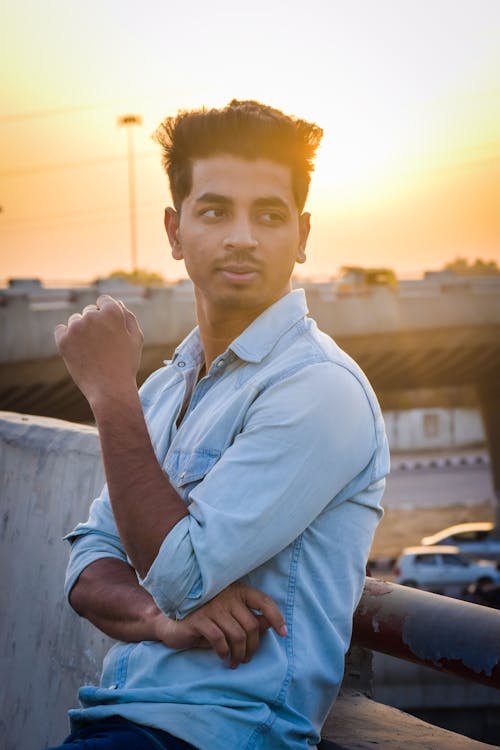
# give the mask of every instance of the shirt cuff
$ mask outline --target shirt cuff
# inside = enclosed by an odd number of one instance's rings
[[[87,531],[79,532],[76,530],[63,538],[71,543],[71,550],[69,562],[67,567],[64,588],[65,595],[68,599],[72,589],[83,570],[96,561],[103,558],[113,558],[127,562],[127,557],[110,536],[105,534],[101,535],[95,532]]]
[[[180,619],[196,607],[196,601],[202,596],[202,580],[191,540],[190,529],[191,523],[196,523],[190,515],[183,518],[173,527],[164,540],[155,559],[145,577],[139,579],[140,584],[150,593],[158,607],[168,616]]]

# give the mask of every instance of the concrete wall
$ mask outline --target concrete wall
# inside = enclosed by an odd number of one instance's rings
[[[103,480],[97,432],[94,428],[47,418],[0,412],[0,567],[2,574],[0,594],[0,750],[39,750],[62,741],[68,733],[67,709],[78,705],[77,692],[82,684],[98,683],[103,657],[111,644],[110,640],[73,612],[63,596],[63,583],[69,548],[61,537],[79,521],[86,517],[90,501],[100,490]],[[363,649],[355,648],[347,656],[345,685],[366,692],[371,680],[371,655]]]
[[[192,286],[188,283],[159,288],[119,287],[108,282],[100,286],[63,290],[12,290],[0,289],[0,361],[9,363],[54,356],[53,328],[74,312],[80,312],[85,305],[94,303],[100,293],[110,293],[123,300],[137,316],[149,345],[180,341],[194,324],[194,310]],[[480,286],[450,291],[431,289],[424,285],[412,296],[387,288],[373,288],[369,293],[340,299],[320,285],[306,285],[308,303],[311,316],[317,320],[321,328],[337,338],[344,337],[418,330],[433,331],[434,329],[466,327],[494,327],[500,325],[500,281],[490,287]]]
[[[445,449],[484,445],[486,439],[480,410],[471,408],[428,408],[426,409],[412,409],[397,411],[385,411],[384,416],[389,443],[392,451],[407,451]]]
[[[103,479],[96,430],[55,420],[0,412],[0,569],[3,575],[0,590],[0,746],[3,750],[38,750],[63,739],[68,732],[67,709],[77,705],[77,688],[84,682],[91,683],[98,679],[102,657],[109,646],[109,640],[76,615],[65,602],[62,591],[68,548],[61,537],[87,514],[89,501],[100,489]]]
[[[103,481],[97,434],[94,428],[46,418],[0,412],[0,569],[3,573],[0,594],[0,750],[38,750],[62,741],[68,731],[67,709],[77,705],[77,692],[80,685],[98,682],[102,659],[110,644],[109,640],[71,610],[62,593],[68,550],[61,537],[87,514],[89,502],[99,491]],[[372,748],[375,736],[381,747],[393,750],[433,747],[449,750],[478,750],[483,746],[414,721],[395,711],[387,720],[387,710],[371,700],[364,715],[356,703],[360,696],[359,692],[336,704],[332,713],[332,736],[348,750]],[[370,662],[355,649],[348,660],[345,684],[363,692],[371,679]],[[426,692],[437,673],[431,672],[423,688]],[[470,686],[469,696],[477,696],[477,686]],[[425,732],[432,734],[432,741],[422,741]],[[346,713],[355,714],[352,721]]]
[[[0,292],[0,362],[9,363],[50,358],[57,354],[53,336],[54,327],[59,323],[65,323],[72,313],[79,312],[88,304],[94,304],[100,294],[109,293],[123,300],[137,317],[150,346],[167,342],[180,342],[194,325],[194,307],[192,290],[184,284],[174,287],[144,289],[140,287],[120,289],[101,287],[93,287],[71,290],[61,290],[55,293],[43,290],[37,294]]]

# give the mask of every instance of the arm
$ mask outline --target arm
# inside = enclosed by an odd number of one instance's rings
[[[243,426],[219,458],[204,453],[204,444],[197,445],[198,455],[193,463],[199,481],[189,491],[189,515],[178,523],[165,539],[156,558],[142,583],[162,610],[182,617],[213,597],[230,583],[256,571],[270,560],[273,571],[281,570],[295,541],[324,511],[329,512],[370,485],[378,478],[378,464],[375,460],[377,443],[371,406],[360,383],[349,370],[329,362],[312,364],[276,381],[257,394],[246,411]],[[190,446],[186,444],[186,461],[177,461],[175,457],[165,465],[172,483],[182,485],[184,475],[189,474]],[[366,496],[367,504],[377,507],[377,499]],[[253,583],[267,590],[266,583]],[[268,592],[277,595],[275,588]]]
[[[199,608],[232,583],[268,561],[293,542],[330,503],[338,504],[379,477],[374,474],[372,460],[376,447],[374,417],[364,389],[357,378],[344,367],[322,359],[291,373],[258,393],[246,413],[242,430],[190,493],[189,513],[174,489],[182,484],[182,476],[167,468],[172,484],[157,462],[143,418],[135,384],[139,332],[134,317],[109,297],[99,299],[100,311],[92,310],[56,330],[56,338],[71,374],[93,407],[98,424],[114,516],[127,553],[161,611],[182,617]]]
[[[187,515],[187,509],[157,461],[147,428],[138,393],[136,379],[142,346],[142,334],[135,318],[124,306],[106,295],[97,299],[98,306],[88,306],[81,315],[71,315],[67,326],[58,325],[55,332],[56,343],[70,373],[92,408],[98,429],[105,472],[112,509],[122,541],[129,558],[140,575],[144,576],[158,553],[161,543],[178,521]]]
[[[69,594],[70,603],[77,613],[89,620],[100,630],[115,639],[130,642],[136,642],[146,640],[159,641],[174,649],[199,648],[211,648],[223,659],[229,659],[232,668],[250,660],[258,647],[260,635],[271,625],[279,635],[287,635],[282,615],[270,597],[257,590],[242,584],[233,584],[211,601],[181,621],[172,620],[160,611],[149,594],[139,584],[134,570],[126,562],[111,558],[103,558],[96,561],[83,570]],[[260,610],[263,614],[257,615],[251,610]]]
[[[55,333],[56,341],[70,373],[92,407],[98,428],[113,519],[101,497],[95,504],[94,529],[100,529],[98,517],[107,524],[106,538],[99,538],[99,558],[90,563],[94,544],[78,544],[79,530],[70,537],[76,541],[83,564],[75,582],[75,569],[70,574],[70,601],[73,607],[101,630],[114,638],[127,641],[158,640],[173,648],[212,647],[221,658],[230,656],[232,666],[250,659],[258,646],[259,634],[271,626],[281,635],[287,635],[283,617],[272,600],[260,591],[238,583],[229,586],[197,611],[180,621],[172,620],[160,611],[147,591],[139,585],[135,571],[125,560],[122,544],[138,573],[144,575],[155,558],[164,539],[181,518],[188,516],[186,508],[157,461],[144,418],[135,380],[142,344],[142,334],[133,315],[109,296],[98,299],[99,308],[90,305],[81,315],[71,316],[67,326],[58,326]],[[261,610],[263,616],[255,615],[251,610]],[[110,559],[106,555],[106,548],[112,553]]]

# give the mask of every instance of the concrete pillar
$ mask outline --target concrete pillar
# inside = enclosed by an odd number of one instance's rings
[[[500,539],[500,388],[498,383],[494,383],[490,381],[477,384],[477,390],[490,458],[491,471],[494,493],[497,501],[495,513],[496,525],[496,536]]]
[[[90,500],[102,489],[103,477],[97,431],[92,428],[51,419],[0,412],[0,569],[3,575],[0,590],[0,719],[0,749],[5,750],[36,750],[62,742],[69,729],[67,710],[78,705],[77,692],[81,684],[98,684],[101,662],[112,641],[74,613],[64,599],[62,586],[70,546],[61,537],[87,516]]]

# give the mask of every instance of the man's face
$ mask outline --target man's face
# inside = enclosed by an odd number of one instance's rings
[[[258,315],[290,290],[290,276],[296,262],[304,262],[306,241],[309,231],[309,214],[299,215],[293,196],[291,170],[286,166],[267,159],[247,160],[231,154],[221,154],[194,161],[192,172],[192,190],[182,203],[180,215],[169,208],[164,216],[174,258],[184,260],[187,271],[195,286],[197,302],[228,315],[233,310],[243,310]]]

